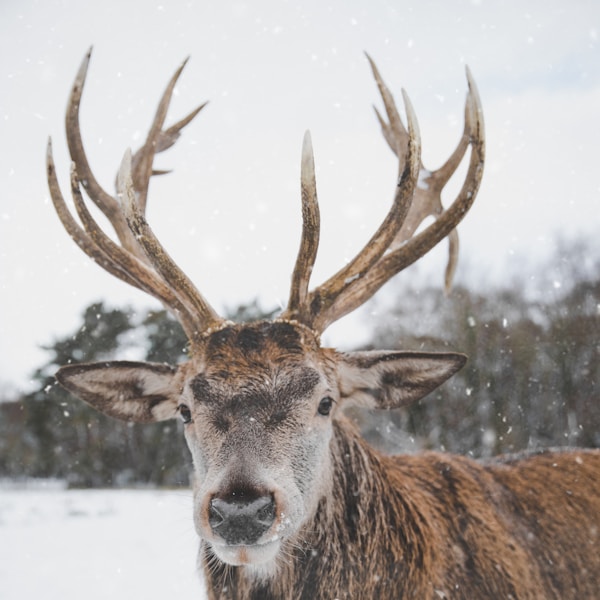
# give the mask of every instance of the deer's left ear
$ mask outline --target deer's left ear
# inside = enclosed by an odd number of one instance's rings
[[[460,369],[466,362],[466,356],[462,354],[448,353],[433,354],[428,353],[364,351],[366,352],[341,353],[338,368],[339,385],[342,397],[350,399],[373,408],[391,409],[407,405],[427,395]]]

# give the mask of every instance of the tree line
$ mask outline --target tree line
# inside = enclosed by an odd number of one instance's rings
[[[572,445],[600,448],[600,259],[591,257],[588,245],[561,246],[551,266],[542,271],[541,285],[532,287],[525,278],[512,279],[510,287],[489,287],[482,291],[458,284],[449,296],[432,286],[406,287],[397,282],[387,296],[392,298],[373,320],[373,334],[367,348],[462,351],[470,357],[465,368],[430,396],[405,409],[379,413],[355,409],[349,415],[358,422],[365,436],[374,444],[390,452],[440,449],[484,457],[503,452],[516,452],[527,448]],[[175,364],[186,359],[186,340],[180,326],[162,310],[139,316],[129,309],[109,307],[100,301],[86,308],[78,329],[47,347],[48,361],[35,371],[37,390],[0,404],[0,477],[53,477],[66,480],[71,486],[187,485],[191,462],[178,421],[141,425],[118,422],[96,412],[57,386],[53,374],[60,364],[115,359],[137,352],[136,359]],[[227,317],[238,322],[273,316],[254,303],[239,307]]]

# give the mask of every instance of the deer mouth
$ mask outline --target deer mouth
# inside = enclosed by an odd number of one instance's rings
[[[211,548],[216,557],[225,563],[234,566],[251,566],[266,565],[273,563],[280,549],[281,541],[280,537],[275,537],[263,543],[258,543],[250,545],[246,544],[222,544],[210,542]]]

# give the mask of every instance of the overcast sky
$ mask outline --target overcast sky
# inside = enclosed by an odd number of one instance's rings
[[[157,166],[175,170],[151,185],[149,220],[168,249],[218,310],[259,296],[266,307],[285,303],[300,230],[299,170],[301,141],[306,128],[312,131],[322,218],[321,248],[312,282],[316,285],[344,263],[368,239],[386,213],[392,197],[397,166],[381,135],[370,105],[380,104],[363,51],[370,52],[397,99],[403,86],[408,91],[420,121],[425,166],[436,168],[449,156],[461,134],[466,83],[463,69],[467,63],[476,78],[484,106],[487,137],[487,164],[478,200],[460,228],[462,264],[498,280],[513,261],[528,264],[552,253],[557,235],[597,237],[600,209],[600,53],[600,2],[591,1],[328,1],[290,2],[102,0],[1,0],[0,13],[0,385],[26,387],[29,373],[45,359],[39,347],[75,328],[85,305],[102,298],[117,306],[157,307],[155,301],[111,278],[82,254],[61,228],[51,206],[45,180],[44,158],[47,136],[52,134],[60,180],[66,193],[69,167],[63,128],[64,109],[73,77],[89,45],[95,46],[82,106],[82,129],[88,155],[100,181],[109,190],[125,147],[140,144],[167,79],[186,56],[192,56],[178,87],[169,117],[173,123],[204,99],[211,103],[185,133],[176,148],[158,157]],[[352,328],[343,320],[330,329],[330,341],[352,346]],[[435,251],[433,273],[442,281],[442,250]]]

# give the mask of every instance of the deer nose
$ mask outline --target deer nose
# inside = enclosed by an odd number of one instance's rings
[[[222,538],[229,545],[251,545],[256,543],[260,538],[274,523],[276,516],[276,509],[273,495],[265,495],[250,497],[242,493],[237,494],[231,493],[225,498],[215,497],[210,501],[209,510],[209,524],[215,534]]]

